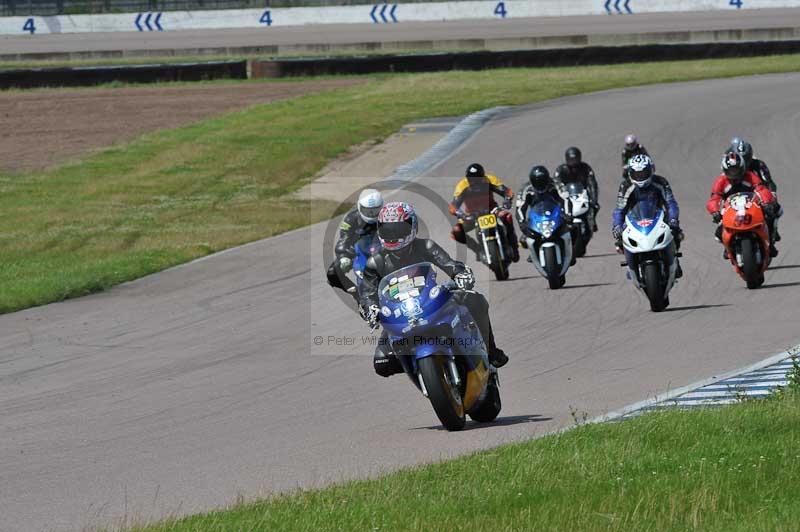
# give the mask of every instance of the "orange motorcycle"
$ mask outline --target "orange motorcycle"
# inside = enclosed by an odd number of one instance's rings
[[[735,194],[727,199],[722,210],[722,241],[731,262],[735,270],[746,282],[749,289],[759,288],[764,282],[764,273],[770,265],[770,239],[764,214],[758,196],[752,192]]]

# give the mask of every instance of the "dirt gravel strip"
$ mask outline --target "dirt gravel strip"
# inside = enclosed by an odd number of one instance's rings
[[[256,105],[287,99],[325,90],[347,87],[366,82],[365,78],[352,78],[278,83],[226,83],[202,85],[167,85],[115,88],[74,89],[66,90],[53,89],[0,92],[0,171],[13,172],[41,169],[75,159],[90,152],[127,142],[145,133],[157,130],[175,128],[222,114]]]

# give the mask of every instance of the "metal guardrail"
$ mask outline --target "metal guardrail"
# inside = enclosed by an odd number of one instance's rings
[[[0,16],[41,16],[110,13],[127,13],[206,10],[240,9],[270,7],[299,7],[361,5],[374,4],[375,0],[0,0]],[[419,2],[429,2],[437,0],[405,0],[406,3]]]

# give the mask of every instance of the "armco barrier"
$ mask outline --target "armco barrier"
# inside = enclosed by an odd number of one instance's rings
[[[754,56],[800,53],[800,39],[763,42],[728,42],[685,44],[659,44],[616,46],[592,46],[576,48],[505,51],[495,52],[490,51],[351,57],[236,61],[190,64],[105,67],[29,69],[0,71],[0,89],[18,88],[73,86],[87,86],[113,82],[147,83],[171,81],[195,81],[211,79],[235,79],[393,72],[426,72],[456,70],[477,70],[499,68],[564,66],[634,62]]]
[[[392,24],[413,21],[439,21],[477,19],[498,19],[528,17],[552,17],[576,15],[622,15],[639,13],[725,10],[800,7],[800,0],[723,0],[476,0],[464,1],[420,3],[398,3],[380,2],[370,5],[357,5],[299,8],[274,8],[202,11],[148,12],[117,14],[10,17],[0,19],[0,34],[11,35],[54,33],[121,32],[142,32],[234,28],[262,28],[267,32],[271,26],[290,26],[339,23]]]
[[[225,61],[205,63],[162,65],[145,65],[110,67],[52,68],[34,69],[0,70],[0,89],[14,88],[81,86],[90,86],[113,82],[142,83],[177,81],[198,81],[216,79],[247,79],[247,61]]]
[[[563,66],[598,64],[734,57],[800,53],[800,40],[787,41],[683,44],[662,44],[575,48],[494,52],[488,51],[453,53],[350,57],[315,59],[250,60],[250,70],[252,78],[346,74],[360,74],[386,72],[424,72],[458,70],[478,70],[496,68]]]

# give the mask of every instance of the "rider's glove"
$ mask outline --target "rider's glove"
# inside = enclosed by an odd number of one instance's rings
[[[713,223],[718,224],[722,221],[722,216],[721,212],[718,211],[712,214],[712,219]]]
[[[359,312],[362,319],[368,323],[371,329],[376,329],[378,324],[379,318],[379,314],[380,310],[378,306],[373,304],[368,307],[362,305],[359,309]]]
[[[339,267],[341,271],[345,273],[349,271],[352,267],[352,260],[348,257],[340,257],[339,260]]]
[[[770,217],[774,217],[775,213],[775,207],[773,203],[766,203],[762,205],[762,210],[765,216],[769,218]]]
[[[677,219],[671,219],[668,224],[671,230],[674,239],[679,243],[683,240],[684,234]]]
[[[613,237],[616,250],[618,253],[622,253],[623,245],[622,238],[622,234],[623,228],[620,226],[614,226],[612,229],[612,237]]]
[[[455,276],[454,280],[459,289],[464,290],[470,290],[474,287],[475,283],[475,278],[473,273],[470,267],[465,266],[465,270]]]

